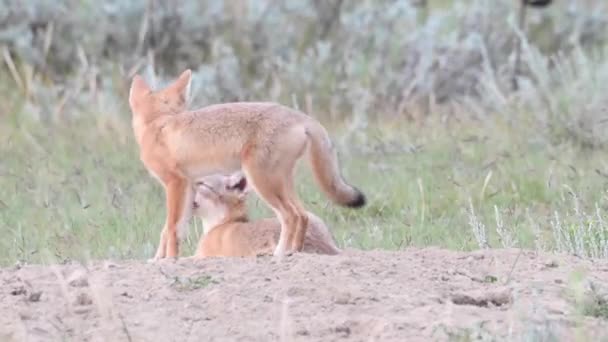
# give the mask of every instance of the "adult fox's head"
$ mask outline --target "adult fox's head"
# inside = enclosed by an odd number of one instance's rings
[[[139,117],[144,123],[161,115],[181,113],[186,109],[189,96],[191,81],[191,70],[187,69],[180,75],[178,79],[164,88],[156,91],[152,90],[141,76],[135,75],[132,81],[129,97],[129,104],[134,117]]]

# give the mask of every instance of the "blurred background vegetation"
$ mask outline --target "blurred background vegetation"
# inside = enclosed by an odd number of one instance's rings
[[[327,124],[340,150],[346,176],[368,193],[370,205],[359,212],[328,205],[303,168],[298,188],[308,208],[324,217],[343,247],[399,249],[412,245],[435,245],[459,249],[518,246],[568,252],[585,256],[608,257],[608,228],[604,225],[608,168],[606,161],[608,85],[608,3],[600,0],[561,0],[544,7],[524,7],[516,0],[384,0],[372,1],[310,0],[205,1],[115,0],[2,0],[0,6],[0,230],[6,238],[0,240],[0,263],[91,257],[151,257],[165,218],[162,189],[144,170],[132,137],[127,97],[131,76],[140,72],[158,88],[187,68],[194,70],[192,107],[225,101],[272,100],[303,110]],[[200,223],[194,222],[185,253],[190,252],[200,233]],[[259,201],[251,199],[254,216],[271,214]]]

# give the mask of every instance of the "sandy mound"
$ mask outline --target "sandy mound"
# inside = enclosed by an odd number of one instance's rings
[[[0,341],[265,341],[409,341],[447,340],[457,337],[481,338],[493,335],[510,340],[559,336],[559,340],[569,340],[577,336],[593,341],[608,337],[608,321],[579,313],[581,307],[603,308],[608,282],[608,263],[516,250],[495,250],[464,253],[428,248],[396,252],[374,251],[348,251],[339,256],[295,255],[281,261],[270,257],[246,259],[209,259],[195,262],[182,259],[151,264],[141,261],[101,261],[86,265],[27,266],[0,269]],[[576,304],[576,289],[587,294],[588,300],[585,305]]]

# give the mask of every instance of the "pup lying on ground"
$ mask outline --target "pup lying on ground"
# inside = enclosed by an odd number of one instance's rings
[[[261,254],[272,254],[279,240],[281,225],[277,218],[267,218],[249,222],[247,211],[246,200],[248,193],[247,180],[242,173],[238,172],[229,176],[218,174],[202,178],[196,183],[193,207],[193,215],[202,218],[204,233],[200,240],[197,250],[193,258],[201,258],[215,256],[253,256]],[[321,219],[308,211],[308,225],[304,239],[303,252],[334,255],[340,252],[330,232]]]

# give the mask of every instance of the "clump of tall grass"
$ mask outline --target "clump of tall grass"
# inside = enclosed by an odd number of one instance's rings
[[[575,255],[586,258],[608,258],[608,225],[606,221],[608,217],[597,202],[593,211],[589,213],[582,206],[579,196],[571,189],[567,187],[567,193],[571,196],[570,210],[561,211],[555,209],[548,219],[551,234],[542,234],[539,222],[542,218],[532,219],[528,213],[530,230],[534,236],[534,247],[541,251],[551,251]],[[470,230],[480,248],[487,248],[491,246],[488,236],[489,232],[482,220],[475,212],[472,201],[469,201],[469,209],[467,213]],[[513,233],[504,223],[497,206],[494,206],[496,224],[495,229],[501,247],[509,248],[514,247],[521,247]],[[561,207],[567,208],[568,204]]]
[[[183,1],[173,7],[157,0],[86,2],[70,0],[54,1],[8,1],[0,5],[0,83],[1,91],[0,112],[13,114],[19,134],[0,124],[0,130],[20,144],[7,147],[10,165],[21,173],[29,167],[17,153],[44,161],[51,155],[59,175],[70,174],[73,162],[88,155],[87,177],[100,189],[89,191],[112,199],[111,206],[98,205],[106,214],[120,212],[114,200],[124,191],[101,188],[98,179],[121,183],[115,188],[124,189],[126,203],[158,193],[153,182],[141,182],[143,171],[132,144],[126,101],[130,76],[143,72],[156,87],[172,78],[185,67],[194,69],[193,106],[233,100],[273,100],[299,108],[339,128],[335,136],[345,153],[354,150],[352,172],[377,193],[375,204],[355,218],[368,230],[348,231],[347,244],[363,246],[442,243],[457,248],[526,245],[525,227],[531,229],[536,248],[594,256],[606,256],[604,215],[601,204],[592,214],[552,200],[540,180],[520,181],[515,171],[524,172],[538,159],[540,169],[551,167],[545,152],[573,142],[587,152],[604,146],[607,138],[603,124],[608,80],[608,64],[605,60],[606,3],[600,2],[588,8],[575,1],[556,1],[548,10],[530,10],[525,33],[515,25],[517,8],[511,0],[473,0],[422,9],[408,2],[283,1],[215,2]],[[144,246],[137,256],[154,247],[147,226],[160,219],[146,212],[127,213],[120,220],[84,211],[77,202],[73,210],[79,221],[72,226],[79,229],[86,218],[105,218],[117,229],[127,222],[140,227],[131,238]],[[487,171],[479,202],[466,201],[482,163],[500,163],[501,158],[513,170],[496,170],[494,178]],[[554,207],[546,223],[538,210],[527,216],[529,224],[514,220],[515,214],[501,210],[529,210],[527,201]],[[60,192],[54,188],[62,181],[31,172],[40,187],[35,193]],[[6,225],[20,237],[28,235],[28,224],[18,225],[18,215],[6,212]],[[453,122],[475,123],[470,130],[476,143],[463,143],[469,132],[451,132]],[[105,249],[118,244],[117,253],[126,253],[121,232],[99,244]],[[49,127],[40,128],[30,118],[57,124],[53,141],[43,138]],[[27,203],[29,190],[16,186],[12,194],[14,203]],[[515,45],[522,43],[520,66],[515,70]],[[346,225],[341,212],[331,212],[335,225]],[[429,120],[415,120],[423,128],[401,129],[419,116]],[[145,210],[162,206],[162,198],[146,202]],[[77,150],[71,141],[79,137],[87,153]],[[473,229],[475,242],[467,241],[467,222]],[[485,146],[485,137],[502,135],[490,142],[501,146]],[[445,226],[454,226],[454,235],[445,238]],[[457,217],[457,208],[469,208],[464,217]],[[54,204],[61,210],[69,199],[61,199]],[[516,91],[510,86],[514,74],[519,86]],[[36,147],[37,155],[25,150],[30,143]],[[31,247],[24,246],[19,253],[27,256]],[[581,208],[593,203],[585,195]],[[68,216],[52,217],[61,224]],[[531,151],[536,159],[524,160]],[[469,130],[464,123],[455,129]],[[69,126],[80,118],[80,126]],[[373,172],[371,163],[381,165]],[[578,161],[574,152],[569,161]],[[124,179],[113,179],[118,172]]]
[[[560,252],[569,253],[583,257],[600,258],[608,258],[608,226],[606,222],[607,216],[596,202],[595,209],[592,213],[588,213],[581,205],[579,197],[571,190],[568,190],[572,198],[572,210],[561,214],[557,211],[554,211],[553,217],[550,222],[555,243],[555,249]]]

